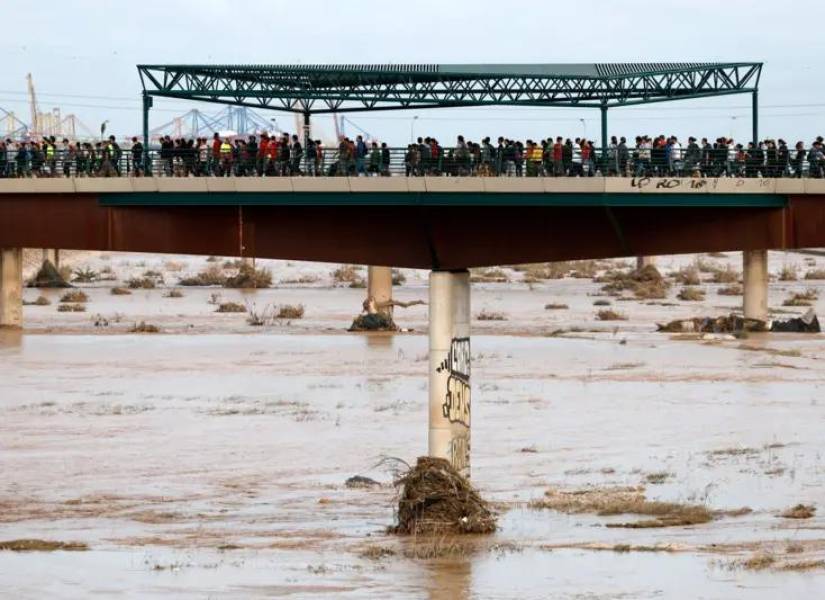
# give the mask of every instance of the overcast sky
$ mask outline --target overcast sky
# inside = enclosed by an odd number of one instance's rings
[[[41,111],[60,106],[64,114],[74,113],[94,131],[104,119],[115,134],[130,135],[141,131],[137,63],[492,63],[765,61],[760,90],[761,136],[807,141],[824,130],[821,116],[825,110],[825,2],[811,0],[780,4],[763,0],[695,0],[691,2],[660,0],[591,0],[587,2],[524,2],[445,0],[312,0],[300,2],[229,0],[141,0],[134,2],[107,0],[66,0],[56,3],[11,2],[4,12],[4,32],[0,39],[0,107],[28,119],[25,75],[33,73]],[[560,135],[598,137],[599,112],[568,109],[489,108],[351,115],[351,119],[375,138],[395,145],[407,143],[413,124],[416,134],[432,134],[448,145],[459,132],[477,140],[484,135],[505,135],[522,139]],[[750,96],[670,103],[612,111],[610,134],[631,136],[640,133],[708,136],[729,135],[744,141],[750,134]],[[216,113],[215,106],[157,100],[150,126],[155,127],[194,107]],[[294,129],[291,116],[272,112],[283,129]],[[332,132],[331,120],[319,118],[320,134]]]

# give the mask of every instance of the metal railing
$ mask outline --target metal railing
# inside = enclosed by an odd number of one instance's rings
[[[59,149],[50,155],[10,150],[0,153],[0,178],[39,177],[107,177],[140,176],[173,177],[374,176],[444,176],[579,177],[602,176],[637,177],[649,176],[678,177],[700,176],[707,177],[825,177],[825,157],[819,149],[790,150],[786,153],[762,153],[761,157],[725,150],[697,154],[684,151],[672,156],[647,149],[598,149],[588,158],[579,152],[566,152],[559,161],[549,151],[532,158],[512,154],[476,153],[443,147],[438,156],[425,156],[405,148],[392,148],[359,158],[340,154],[337,149],[324,149],[316,155],[274,159],[239,154],[213,155],[211,149],[207,152],[165,152],[153,148],[143,156],[130,150],[113,153],[68,153]]]

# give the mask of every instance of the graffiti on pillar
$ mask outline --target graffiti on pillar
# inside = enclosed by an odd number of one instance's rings
[[[447,372],[448,376],[445,398],[442,407],[442,415],[452,423],[461,423],[469,428],[470,422],[470,337],[452,339],[450,349],[447,356],[436,369],[437,373]]]
[[[470,437],[469,430],[463,434],[454,436],[450,442],[449,449],[450,463],[454,468],[465,476],[469,475],[468,471],[470,462]]]

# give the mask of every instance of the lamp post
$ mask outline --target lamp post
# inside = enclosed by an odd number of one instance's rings
[[[415,124],[418,119],[418,115],[416,115],[412,117],[410,127],[410,143],[412,144],[414,141],[414,128]]]

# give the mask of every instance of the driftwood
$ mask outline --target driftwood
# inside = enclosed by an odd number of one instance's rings
[[[393,300],[379,303],[375,301],[374,297],[370,296],[363,302],[363,311],[368,314],[377,314],[382,309],[394,307],[408,308],[417,305],[426,305],[427,303],[421,300],[414,300],[409,302],[405,302]]]

